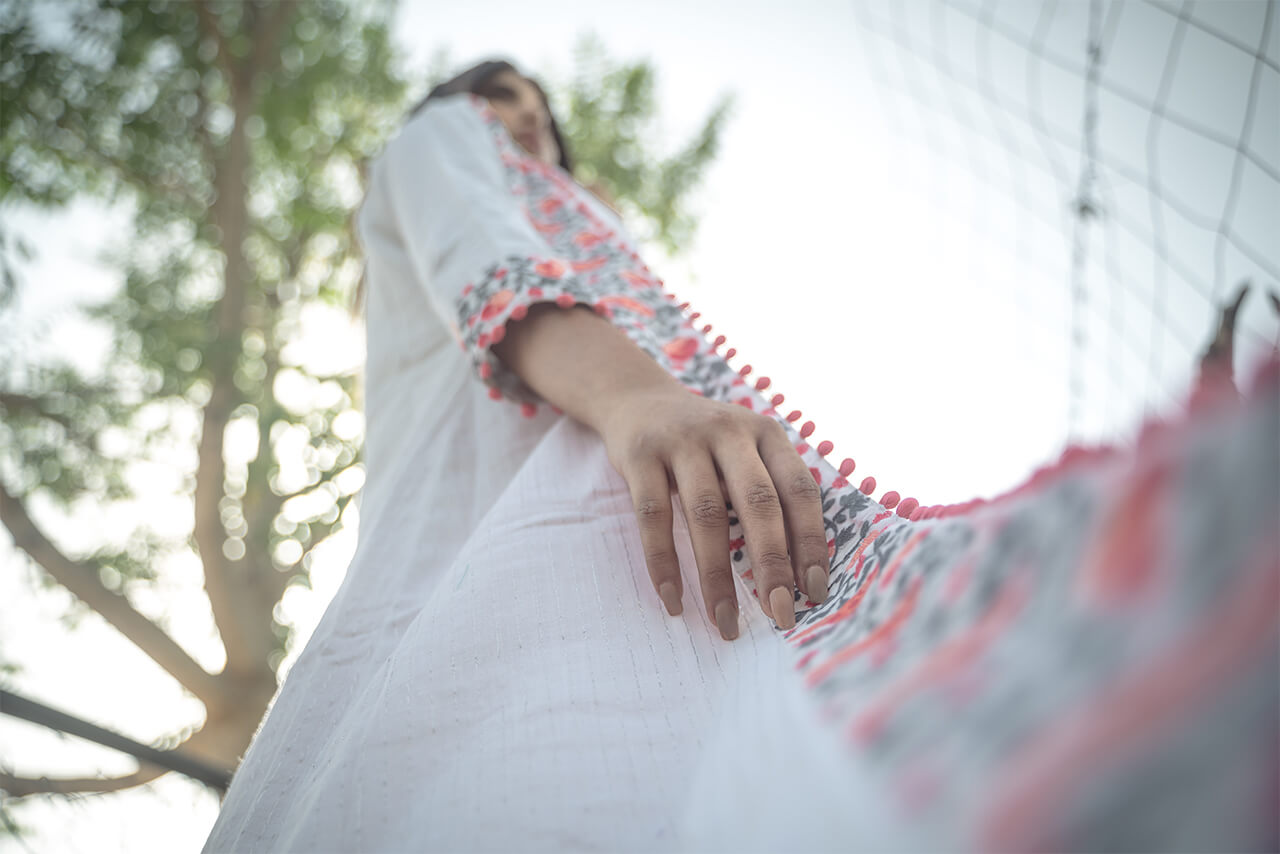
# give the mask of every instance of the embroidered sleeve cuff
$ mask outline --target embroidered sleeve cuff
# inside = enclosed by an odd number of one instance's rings
[[[479,280],[463,288],[457,303],[459,343],[479,378],[487,385],[493,400],[507,399],[522,405],[525,415],[533,415],[544,400],[499,360],[490,348],[505,337],[508,322],[524,318],[532,305],[550,301],[566,309],[583,303],[624,330],[635,343],[666,367],[668,356],[651,329],[652,320],[660,314],[680,314],[653,279],[638,271],[606,272],[606,266],[590,261],[575,262],[555,257],[512,256],[487,269]]]

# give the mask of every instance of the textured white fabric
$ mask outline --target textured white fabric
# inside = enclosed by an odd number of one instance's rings
[[[472,105],[454,98],[418,114],[375,164],[360,223],[368,263],[367,482],[362,498],[360,544],[340,589],[282,687],[235,777],[205,850],[346,851],[676,850],[684,845],[679,835],[714,836],[687,816],[696,780],[703,812],[722,773],[699,765],[705,745],[732,736],[716,723],[782,675],[774,628],[739,581],[742,636],[728,644],[707,619],[680,505],[675,506],[685,594],[683,616],[668,617],[648,579],[628,490],[594,432],[544,406],[529,419],[508,401],[493,402],[450,333],[452,304],[467,279],[502,255],[548,251],[500,180],[499,161]],[[580,199],[602,217],[618,219],[583,190]],[[723,780],[726,799],[751,780]]]
[[[926,508],[888,492],[879,504],[847,480],[854,462],[828,463],[829,440],[810,447],[811,421],[797,429],[718,355],[639,258],[618,221],[562,172],[523,155],[481,98],[450,98],[425,109],[377,162],[360,223],[369,263],[368,448],[360,546],[341,590],[287,680],[239,769],[206,850],[407,851],[645,850],[705,851],[1274,850],[1280,769],[1275,760],[1280,578],[1275,520],[1280,513],[1280,358],[1260,372],[1244,402],[1229,381],[1208,382],[1185,417],[1146,428],[1133,448],[1076,448],[997,500]],[[742,606],[743,637],[725,644],[707,620],[684,523],[676,521],[687,613],[668,618],[649,584],[627,488],[590,430],[555,414],[492,358],[491,344],[535,301],[591,305],[695,392],[777,418],[821,488],[832,570],[828,600],[796,603],[796,626],[778,637],[752,597],[740,520],[731,517],[728,546]],[[902,382],[892,370],[859,364],[847,382]]]

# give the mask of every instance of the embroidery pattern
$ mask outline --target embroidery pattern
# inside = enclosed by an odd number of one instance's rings
[[[693,393],[745,406],[780,422],[820,486],[831,561],[828,600],[817,606],[797,592],[795,627],[782,634],[818,708],[852,758],[883,773],[901,816],[960,847],[1091,849],[1121,847],[1132,828],[1147,828],[1188,803],[1163,779],[1169,762],[1197,770],[1226,767],[1215,745],[1247,743],[1223,733],[1223,725],[1237,726],[1265,747],[1280,708],[1276,684],[1280,544],[1273,521],[1280,516],[1272,474],[1277,470],[1277,369],[1260,379],[1252,404],[1209,423],[1193,418],[1147,433],[1136,453],[1076,448],[999,500],[929,508],[890,491],[874,501],[875,480],[852,486],[853,460],[830,465],[831,443],[808,444],[815,427],[796,411],[780,415],[781,394],[765,399],[768,377],[748,385],[749,365],[736,372],[696,321],[617,233],[588,206],[567,174],[524,155],[482,98],[470,96],[496,139],[510,188],[552,250],[547,257],[509,257],[487,269],[458,299],[460,343],[495,399],[513,399],[532,417],[540,400],[494,358],[488,348],[536,302],[590,306],[618,326]],[[756,595],[740,520],[731,512],[729,554],[740,580]],[[1264,780],[1268,751],[1238,751],[1225,761],[1244,764]],[[1274,809],[1257,804],[1249,833],[1265,833]],[[1208,821],[1222,820],[1214,801],[1203,808]]]

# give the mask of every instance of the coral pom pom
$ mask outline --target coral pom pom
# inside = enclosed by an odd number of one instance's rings
[[[846,478],[856,469],[856,464],[854,460],[850,458],[846,458],[841,462],[838,470],[841,476]]]
[[[492,377],[493,371],[492,364],[485,362],[479,366],[479,374],[481,378],[486,380]]]
[[[816,428],[812,421],[806,421],[800,430],[800,435],[802,438],[806,438],[812,434]]]
[[[876,482],[874,477],[869,476],[863,480],[859,488],[862,493],[869,496],[875,490]]]
[[[784,401],[784,396],[780,393],[774,395],[771,399],[771,405],[775,407],[781,405]]]
[[[915,511],[919,508],[919,504],[918,500],[912,497],[908,497],[900,502],[897,509],[898,515],[905,518],[910,518]]]
[[[503,340],[505,338],[506,330],[506,326],[499,326],[494,329],[490,335],[490,339],[491,343],[496,344]]]
[[[713,343],[713,347],[718,347],[724,344],[727,339],[724,335],[718,335]]]
[[[744,377],[750,374],[752,370],[752,366],[749,364],[747,364],[740,368],[738,372],[740,376]]]
[[[500,390],[496,388],[490,388],[488,391],[488,395],[491,399],[496,401],[502,399],[502,394]]]
[[[832,442],[828,440],[824,440],[818,444],[817,449],[818,455],[825,456],[833,450],[834,446]]]
[[[726,360],[731,359],[735,356],[737,352],[735,348],[730,348],[725,352],[724,357]]]
[[[526,402],[521,404],[521,412],[524,417],[530,418],[535,416],[537,412],[537,405]]]
[[[690,313],[690,320],[696,320],[701,316],[700,312],[695,312]],[[687,307],[687,302],[686,305]]]
[[[555,298],[555,303],[562,308],[570,308],[575,304],[575,300],[573,296],[566,293],[562,293]]]
[[[514,320],[521,320],[527,316],[528,308],[526,305],[518,305],[511,310],[511,318]]]
[[[794,422],[798,420],[802,417],[802,412],[798,410],[794,410],[786,416],[786,421],[790,423]]]
[[[702,333],[705,334],[709,333],[713,328],[711,324],[707,324],[702,327]]]
[[[880,504],[886,509],[892,509],[897,506],[900,500],[900,496],[898,492],[892,490],[885,493],[880,500]]]
[[[925,508],[921,507],[916,507],[912,512],[910,516],[910,521],[921,521],[924,517]]]
[[[756,390],[761,391],[766,390],[769,386],[771,382],[770,378],[766,376],[767,377],[761,377],[756,381],[755,386]]]

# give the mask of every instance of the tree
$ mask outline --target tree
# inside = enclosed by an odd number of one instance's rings
[[[290,348],[310,307],[347,305],[359,278],[358,248],[351,225],[365,163],[395,130],[411,100],[387,30],[393,7],[327,0],[154,2],[87,0],[9,8],[0,0],[0,205],[27,204],[56,208],[83,194],[133,205],[132,239],[115,258],[123,285],[118,295],[88,312],[112,332],[113,351],[98,376],[84,376],[64,363],[28,364],[0,341],[0,519],[19,551],[137,645],[206,706],[203,726],[165,741],[213,764],[234,769],[273,694],[290,630],[275,609],[289,585],[307,584],[313,550],[342,523],[344,508],[361,483],[358,373],[326,374],[303,362]],[[681,246],[694,232],[686,198],[714,154],[729,102],[717,106],[694,141],[667,160],[658,159],[643,135],[656,110],[649,64],[612,64],[589,38],[578,53],[605,72],[595,79],[581,75],[555,99],[568,105],[567,136],[587,179],[600,182],[668,247]],[[57,527],[76,515],[140,498],[128,475],[136,461],[174,455],[187,461],[177,496],[191,511],[190,533],[173,541],[158,534],[145,520],[87,553],[71,553],[58,542]],[[168,558],[195,554],[227,662],[211,674],[130,600]],[[153,780],[164,770],[145,765],[118,779],[22,779],[0,768],[0,788],[12,795],[113,791]],[[12,269],[4,243],[0,242],[0,270]]]

